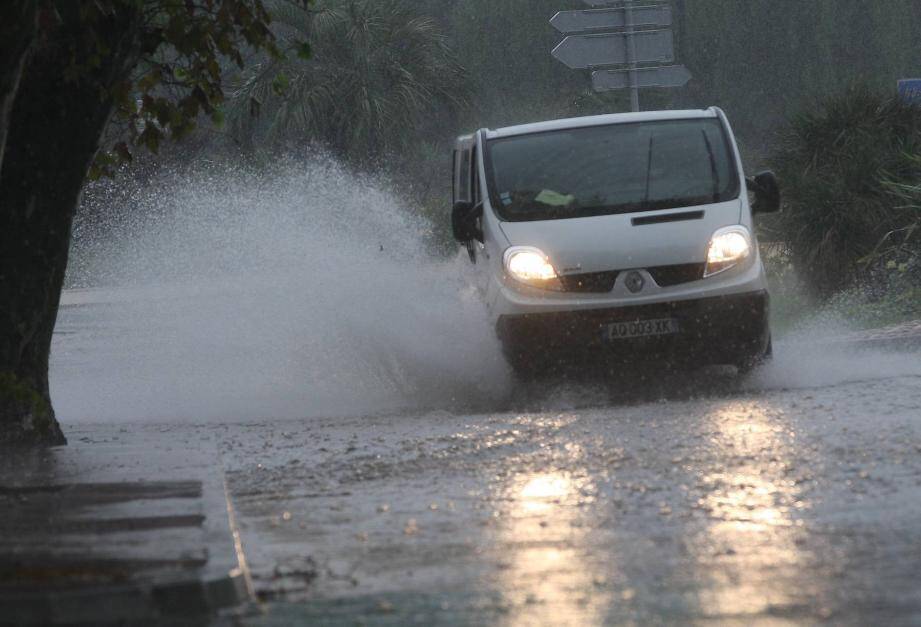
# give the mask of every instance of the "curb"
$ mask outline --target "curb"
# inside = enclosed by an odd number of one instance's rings
[[[209,615],[253,601],[253,589],[219,457],[211,446],[157,450],[150,447],[99,445],[77,445],[39,451],[5,451],[0,457],[0,578],[0,623],[29,624],[155,622],[200,622]]]

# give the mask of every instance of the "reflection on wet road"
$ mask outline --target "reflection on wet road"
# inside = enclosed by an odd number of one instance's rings
[[[907,375],[808,389],[723,393],[704,399],[473,415],[447,413],[239,425],[149,427],[144,438],[218,439],[223,448],[233,497],[243,522],[244,540],[265,610],[245,618],[248,624],[417,624],[580,625],[663,622],[887,624],[921,623],[921,602],[916,585],[921,558],[921,376]],[[112,428],[112,437],[127,441],[142,436]]]
[[[493,549],[497,555],[502,555],[493,572],[484,577],[484,582],[500,591],[504,605],[520,609],[501,620],[502,624],[516,626],[537,624],[549,616],[561,616],[585,624],[598,623],[609,602],[609,592],[601,586],[605,580],[605,570],[597,564],[591,564],[585,552],[587,543],[585,536],[590,527],[583,518],[583,507],[592,501],[590,481],[583,472],[573,470],[564,472],[536,473],[513,477],[503,494],[509,506],[501,511],[505,521],[496,531]]]
[[[707,584],[699,595],[702,614],[710,616],[752,616],[769,613],[775,608],[796,606],[800,585],[795,576],[805,565],[805,555],[797,536],[804,519],[794,516],[807,505],[800,497],[802,482],[793,475],[796,434],[785,426],[782,415],[760,406],[729,405],[708,417],[715,434],[707,444],[710,456],[733,462],[712,469],[704,477],[705,491],[695,504],[708,516],[707,529],[697,546],[709,548],[709,553],[701,551],[697,556],[701,577]],[[770,452],[767,464],[758,453]]]

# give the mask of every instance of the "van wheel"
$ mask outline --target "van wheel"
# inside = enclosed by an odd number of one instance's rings
[[[543,368],[543,364],[541,360],[537,358],[533,350],[517,347],[507,343],[503,343],[503,354],[507,364],[509,365],[516,379],[523,382],[532,381],[539,376]]]
[[[533,380],[537,376],[538,372],[533,360],[527,354],[517,353],[506,353],[505,358],[507,363],[511,369],[516,379],[524,382]]]
[[[769,337],[768,343],[764,352],[759,355],[749,356],[741,360],[735,364],[739,375],[744,376],[748,374],[757,367],[771,360],[773,356],[772,338]]]

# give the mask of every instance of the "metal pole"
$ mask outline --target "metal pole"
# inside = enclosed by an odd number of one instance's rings
[[[637,74],[636,49],[632,0],[627,0],[624,7],[625,12],[626,37],[625,37],[631,99],[631,110],[634,112],[640,112],[638,79]]]

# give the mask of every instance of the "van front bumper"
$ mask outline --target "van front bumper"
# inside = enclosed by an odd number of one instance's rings
[[[497,323],[497,332],[509,361],[515,369],[536,370],[572,361],[647,361],[677,363],[690,361],[696,364],[744,364],[764,356],[770,345],[769,314],[769,296],[765,290],[700,299],[613,308],[500,316]],[[670,335],[610,340],[605,338],[605,331],[610,324],[654,320],[671,319],[677,322],[678,332]]]

